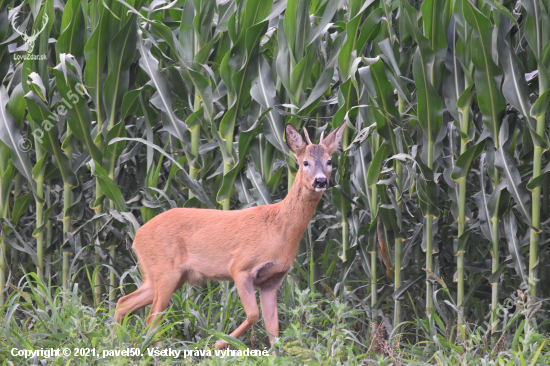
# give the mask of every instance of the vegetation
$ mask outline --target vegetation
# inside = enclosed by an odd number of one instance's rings
[[[156,341],[144,324],[144,308],[117,327],[112,316],[116,300],[141,285],[141,274],[130,246],[138,228],[156,215],[173,207],[241,209],[280,201],[292,186],[298,167],[284,140],[284,124],[306,129],[312,141],[345,123],[342,150],[333,157],[332,189],[327,190],[303,238],[295,262],[279,293],[281,332],[275,358],[249,356],[239,360],[250,363],[443,364],[550,364],[548,340],[549,278],[550,169],[547,109],[550,103],[550,2],[546,0],[347,0],[150,1],[140,0],[11,0],[0,0],[0,312],[1,316],[0,361],[21,362],[10,350],[51,348],[140,349],[143,357],[107,356],[112,364],[182,363],[182,358],[144,356]],[[186,285],[178,291],[159,331],[165,348],[205,351],[246,317],[233,284],[209,282],[203,286]],[[261,321],[241,340],[229,339],[237,349],[262,349],[270,344]],[[192,356],[192,362],[231,364],[237,357]],[[105,359],[70,356],[53,363],[104,364]]]

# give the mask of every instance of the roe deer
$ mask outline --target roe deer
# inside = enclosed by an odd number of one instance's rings
[[[300,240],[329,181],[332,169],[331,155],[337,149],[344,129],[343,124],[324,139],[322,134],[319,145],[312,144],[304,128],[308,145],[303,141],[299,132],[288,123],[285,128],[287,144],[296,156],[299,167],[293,186],[285,199],[275,204],[265,205],[241,210],[225,211],[208,209],[174,208],[155,217],[138,230],[133,245],[140,266],[144,273],[144,283],[138,290],[119,299],[114,319],[120,323],[127,313],[153,303],[146,323],[157,322],[161,319],[155,316],[166,310],[173,293],[186,282],[198,284],[206,279],[234,281],[245,310],[247,318],[230,336],[238,338],[259,320],[259,312],[254,287],[259,287],[262,312],[271,344],[278,335],[277,293],[283,279],[292,266]],[[225,348],[229,344],[219,341],[214,345],[218,348]]]

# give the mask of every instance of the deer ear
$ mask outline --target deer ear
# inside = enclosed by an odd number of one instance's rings
[[[303,140],[300,134],[292,124],[286,124],[285,129],[286,141],[289,148],[297,157],[305,152],[306,145]]]
[[[328,135],[320,144],[324,146],[329,154],[332,154],[338,147],[343,134],[344,130],[345,123],[343,123]]]

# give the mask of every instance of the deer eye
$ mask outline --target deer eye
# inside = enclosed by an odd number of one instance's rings
[[[305,166],[309,166],[309,165],[308,161],[304,161],[303,164]]]
[[[327,165],[331,165],[332,161],[331,163],[331,159],[330,159],[327,161]]]

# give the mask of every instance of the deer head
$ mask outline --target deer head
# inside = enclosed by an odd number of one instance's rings
[[[317,192],[323,191],[327,188],[331,173],[332,167],[331,155],[337,149],[344,130],[343,124],[337,128],[324,139],[322,132],[319,145],[312,144],[308,135],[307,131],[304,126],[304,132],[308,145],[303,141],[300,134],[291,124],[287,124],[285,129],[287,144],[290,149],[295,154],[303,174],[304,183],[306,183],[306,187]]]
[[[40,30],[36,29],[29,37],[26,33],[20,31],[15,24],[16,18],[17,20],[18,13],[13,16],[12,22],[12,26],[15,31],[20,34],[27,45],[27,55],[33,52],[35,42],[41,32],[44,30],[48,23],[49,18],[48,18],[47,14],[43,14],[42,21],[42,26]]]

